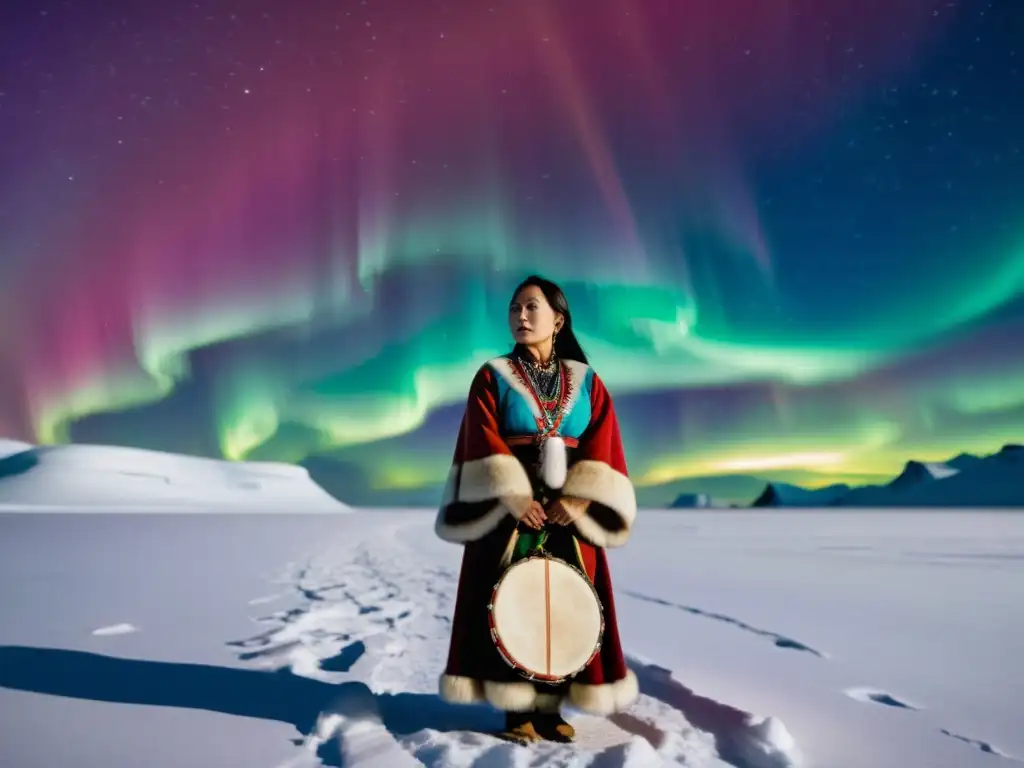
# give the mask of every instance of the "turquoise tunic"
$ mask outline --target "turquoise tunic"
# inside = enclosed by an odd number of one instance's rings
[[[527,383],[521,379],[517,368],[507,355],[490,361],[489,365],[498,373],[499,419],[499,429],[503,437],[532,436],[540,432],[536,417],[538,405]],[[564,361],[562,365],[566,375],[568,391],[562,393],[561,402],[564,412],[556,434],[577,440],[591,423],[591,390],[594,370],[588,365],[574,361]]]
[[[542,432],[542,424],[538,424],[538,415],[543,408],[561,408],[561,417],[551,434],[561,436],[571,443],[579,439],[591,422],[591,389],[594,372],[588,365],[574,361],[562,361],[562,384],[557,401],[546,403],[537,398],[521,370],[510,356],[503,356],[488,363],[498,374],[498,403],[499,433],[507,440],[534,438]],[[512,555],[512,562],[528,555],[542,545],[561,560],[583,567],[574,537],[563,535],[568,532],[562,527],[553,527],[542,531],[519,529]],[[527,466],[531,463],[527,456],[521,456]],[[528,450],[519,453],[530,454]]]

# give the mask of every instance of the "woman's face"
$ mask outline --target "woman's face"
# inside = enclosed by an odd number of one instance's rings
[[[540,289],[536,286],[531,285],[523,288],[514,298],[510,305],[508,319],[510,330],[516,342],[528,346],[540,344],[550,339],[563,322],[562,314],[555,312]]]

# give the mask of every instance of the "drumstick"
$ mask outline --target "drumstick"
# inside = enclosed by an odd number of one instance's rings
[[[550,586],[550,563],[549,559],[545,558],[544,563],[545,591],[545,613],[546,625],[545,629],[546,645],[546,674],[550,676],[551,672],[551,609]]]

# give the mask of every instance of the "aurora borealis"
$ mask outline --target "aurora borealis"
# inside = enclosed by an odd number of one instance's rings
[[[28,0],[0,11],[0,435],[42,442],[104,442],[214,456],[312,462],[345,479],[353,504],[428,499],[445,476],[469,379],[486,357],[508,350],[504,307],[517,280],[535,271],[564,284],[581,341],[616,400],[632,474],[656,503],[685,488],[738,497],[750,494],[737,475],[821,484],[869,482],[896,474],[907,459],[942,460],[962,451],[988,453],[1024,437],[1024,14],[1020,3],[913,0],[382,0],[295,3],[270,2],[52,3]]]

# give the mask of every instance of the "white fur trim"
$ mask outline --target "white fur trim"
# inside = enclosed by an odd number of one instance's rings
[[[499,682],[475,679],[467,677],[444,674],[439,679],[439,694],[444,701],[457,704],[471,704],[485,701],[500,710],[523,712],[534,710],[552,712],[557,711],[563,698],[554,694],[542,693],[531,683],[525,681],[519,682]]]
[[[608,684],[592,685],[573,683],[570,687],[568,701],[576,708],[595,715],[605,716],[628,709],[639,696],[639,684],[635,674],[632,670],[628,670],[625,678]]]
[[[520,461],[514,456],[506,454],[495,455],[453,466],[450,470],[443,494],[441,506],[435,521],[435,533],[440,539],[454,543],[463,543],[479,540],[498,527],[508,513],[519,520],[527,509],[532,498],[532,488],[527,474]],[[445,519],[446,508],[455,501],[470,503],[489,501],[494,500],[495,504],[485,514],[472,520],[457,524],[448,523]],[[458,486],[458,499],[454,496]]]
[[[470,704],[484,700],[482,682],[468,677],[443,674],[439,680],[439,695],[446,702],[458,704]]]
[[[586,375],[586,373],[590,366],[582,362],[571,360],[564,361],[566,367],[570,383],[570,395],[564,406],[564,413],[567,415],[571,412],[581,392]]]
[[[482,685],[486,701],[495,708],[506,711],[524,712],[533,710],[537,706],[538,692],[535,686],[529,682],[505,682],[483,681]]]
[[[485,514],[466,523],[452,524],[446,522],[444,518],[445,512],[444,507],[439,511],[435,521],[435,534],[444,541],[459,544],[480,540],[497,528],[505,517],[513,511],[503,503],[499,502]]]
[[[563,508],[571,515],[574,522],[578,520],[585,515],[591,502],[588,500],[572,496],[563,496],[559,500]]]
[[[564,485],[567,475],[567,452],[565,440],[557,435],[546,439],[541,443],[540,460],[541,467],[540,472],[541,478],[547,487],[554,490],[558,490]]]
[[[581,537],[594,546],[609,549],[623,546],[629,539],[631,530],[627,528],[610,532],[588,515],[585,514],[575,520],[575,525]]]
[[[491,366],[505,381],[509,387],[522,397],[534,418],[540,418],[541,414],[533,394],[529,390],[522,382],[513,367],[514,363],[507,358],[499,357],[488,362]]]
[[[576,526],[582,536],[595,546],[607,548],[621,546],[628,540],[637,511],[635,490],[629,478],[603,462],[594,460],[581,460],[570,468],[562,491],[566,495],[601,504],[609,508],[617,514],[623,523],[622,530],[609,531],[604,528],[587,513],[575,521]]]
[[[491,499],[520,496],[532,498],[533,492],[527,473],[519,459],[510,454],[494,454],[484,458],[466,462],[461,465],[461,477],[458,484],[459,489],[458,501],[473,503]]]

